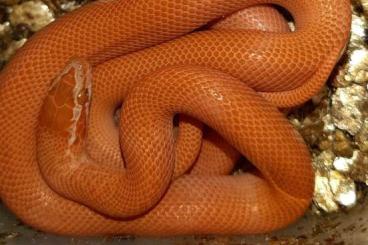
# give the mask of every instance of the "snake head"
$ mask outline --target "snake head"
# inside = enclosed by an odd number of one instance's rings
[[[91,68],[88,62],[80,59],[71,60],[61,73],[55,78],[45,99],[40,114],[40,126],[49,130],[57,131],[59,133],[67,140],[69,145],[71,145],[82,142],[86,134],[86,126],[91,96]]]

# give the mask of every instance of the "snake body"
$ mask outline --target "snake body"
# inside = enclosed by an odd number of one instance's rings
[[[301,137],[277,109],[300,105],[316,93],[325,82],[342,53],[349,35],[350,21],[350,6],[348,0],[181,0],[113,0],[95,2],[62,17],[32,37],[0,74],[0,135],[3,143],[0,148],[0,198],[24,222],[42,231],[69,235],[133,234],[141,235],[240,234],[261,233],[284,227],[303,215],[310,203],[314,188],[310,154]],[[258,169],[238,176],[227,175],[240,155],[245,155]],[[262,4],[277,4],[288,10],[294,17],[296,32],[290,32],[278,12]],[[113,119],[114,111],[123,103],[118,128]],[[178,135],[173,132],[173,116],[180,114]],[[203,123],[212,129],[201,142]],[[219,21],[224,15],[229,18]]]

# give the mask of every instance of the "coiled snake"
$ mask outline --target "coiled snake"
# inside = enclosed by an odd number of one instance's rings
[[[260,233],[284,227],[302,215],[310,204],[313,191],[313,173],[308,150],[300,136],[277,109],[300,105],[318,92],[327,79],[345,47],[349,35],[350,21],[350,5],[348,0],[179,0],[112,0],[95,2],[62,17],[32,37],[0,74],[0,169],[0,195],[3,202],[24,222],[43,231],[72,235],[125,234],[154,235],[203,234],[239,234]],[[259,170],[235,176],[228,175],[240,154],[246,156]],[[294,18],[296,31],[290,33],[280,14],[271,7],[259,4],[276,4],[288,10]],[[118,128],[112,117],[120,104],[123,103]],[[173,132],[173,116],[180,113],[178,134]],[[202,122],[214,131],[207,131],[202,142]],[[228,16],[237,11],[241,12],[219,21],[224,16]]]

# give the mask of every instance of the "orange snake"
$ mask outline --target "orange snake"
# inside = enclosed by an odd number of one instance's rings
[[[0,150],[0,196],[4,203],[24,222],[43,231],[69,235],[127,234],[148,235],[215,234],[245,234],[266,232],[286,226],[302,215],[310,204],[314,186],[310,155],[302,139],[276,107],[285,108],[301,104],[317,93],[328,77],[346,45],[350,28],[350,5],[348,0],[124,0],[111,0],[95,2],[62,17],[31,38],[0,74],[0,135],[2,143]],[[280,5],[293,15],[296,25],[296,32],[280,32],[286,29],[277,13],[269,7],[251,6],[270,3]],[[240,153],[246,156],[259,170],[235,176],[228,175]],[[206,24],[242,9],[246,14],[228,18],[212,27]],[[118,133],[112,115],[124,98]],[[211,131],[205,135],[201,150],[202,124],[191,118],[196,118],[216,131],[219,135]],[[173,132],[173,116],[179,113],[190,116],[181,116],[177,138]],[[256,22],[258,29],[269,31],[249,30]]]

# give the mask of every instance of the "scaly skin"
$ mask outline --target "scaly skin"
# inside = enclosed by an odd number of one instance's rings
[[[0,134],[3,144],[0,149],[0,195],[5,204],[26,223],[40,230],[61,234],[78,235],[120,234],[161,235],[197,234],[244,234],[265,232],[286,226],[302,215],[310,203],[313,191],[313,173],[307,148],[298,134],[275,107],[289,107],[303,103],[320,89],[340,56],[348,38],[350,23],[350,6],[347,0],[226,0],[179,1],[155,0],[118,1],[113,0],[94,3],[61,18],[34,36],[16,55],[0,74]],[[188,175],[174,174],[175,145],[171,127],[172,118],[175,113],[183,113],[198,119],[214,129],[237,150],[253,162],[260,172],[238,176]],[[209,22],[246,7],[265,3],[281,4],[292,13],[296,22],[297,31],[293,33],[271,33],[227,28],[189,33]],[[97,153],[86,150],[86,126],[91,126],[87,134],[98,142],[104,142],[104,136],[116,131],[108,118],[122,98],[126,98],[121,115],[120,141],[126,169],[121,168],[122,160],[114,153],[108,154],[114,163],[100,163],[106,153],[116,151],[108,144],[106,149],[96,147]],[[89,113],[91,84],[90,65],[93,70],[92,107]],[[198,125],[182,137],[198,139],[200,132],[191,135]],[[189,146],[187,150],[200,150],[196,147]]]

